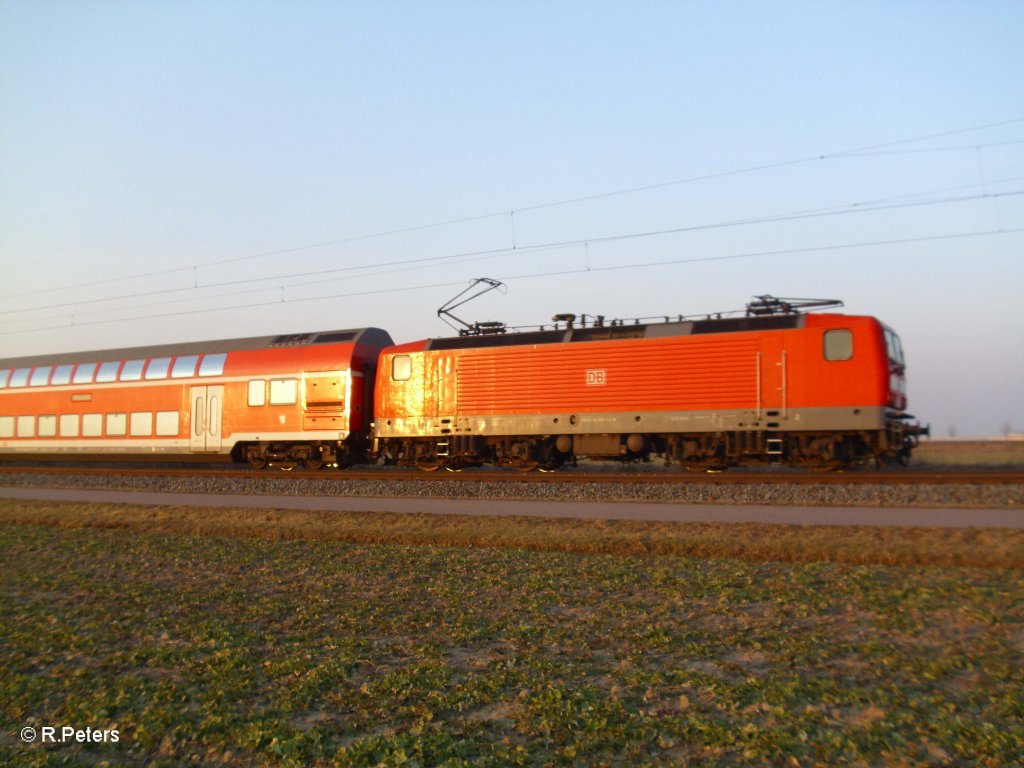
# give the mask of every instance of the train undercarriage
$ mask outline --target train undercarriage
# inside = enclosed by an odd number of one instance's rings
[[[668,466],[678,465],[693,471],[721,471],[734,466],[761,465],[782,465],[822,471],[844,469],[866,464],[908,463],[913,449],[929,428],[896,423],[883,430],[838,432],[782,431],[737,431],[685,434],[620,434],[488,437],[477,435],[451,435],[433,438],[394,438],[381,441],[378,459],[387,464],[418,467],[429,472],[443,468],[454,471],[469,467],[485,465],[506,466],[525,471],[551,471],[584,459],[638,463],[661,460]]]

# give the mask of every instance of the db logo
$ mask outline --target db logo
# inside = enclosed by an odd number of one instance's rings
[[[606,384],[606,370],[602,369],[590,369],[586,371],[586,386],[602,386]]]

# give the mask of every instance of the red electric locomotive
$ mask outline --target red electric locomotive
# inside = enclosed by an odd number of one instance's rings
[[[578,323],[573,315],[557,316],[565,327],[524,333],[501,333],[500,326],[473,326],[490,333],[419,341],[383,350],[378,371],[375,406],[375,451],[395,462],[431,469],[491,463],[549,470],[575,458],[647,460],[654,456],[692,468],[711,469],[752,462],[772,462],[827,468],[852,464],[867,459],[906,458],[925,428],[910,424],[905,410],[904,359],[897,335],[873,317],[798,312],[838,302],[777,299],[765,296],[748,306],[746,317],[641,323]]]

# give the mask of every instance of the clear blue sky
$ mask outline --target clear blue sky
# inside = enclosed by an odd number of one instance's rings
[[[1024,428],[1024,56],[1024,2],[302,2],[171,2],[0,0],[0,356],[371,325],[386,327],[398,341],[449,333],[434,311],[476,276],[503,279],[509,288],[464,307],[467,319],[538,325],[560,311],[630,317],[740,309],[752,294],[842,298],[851,313],[877,315],[901,333],[909,360],[911,410],[942,434],[985,435]]]

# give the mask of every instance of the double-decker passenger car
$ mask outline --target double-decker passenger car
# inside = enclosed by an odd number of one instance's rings
[[[123,457],[157,455],[169,458],[199,457],[204,458],[229,457],[261,468],[272,461],[295,462],[311,467],[365,460],[372,409],[372,389],[379,350],[393,343],[387,332],[374,328],[357,329],[28,357],[0,361],[0,457],[92,455]]]
[[[647,323],[576,326],[571,315],[566,328],[514,334],[471,335],[419,341],[386,349],[381,356],[376,389],[375,449],[393,461],[430,468],[502,463],[525,468],[552,468],[576,457],[647,460],[653,455],[696,468],[715,468],[755,461],[835,467],[870,458],[905,458],[924,429],[907,422],[903,354],[896,334],[873,317],[800,313],[770,297],[751,305],[747,317]]]

